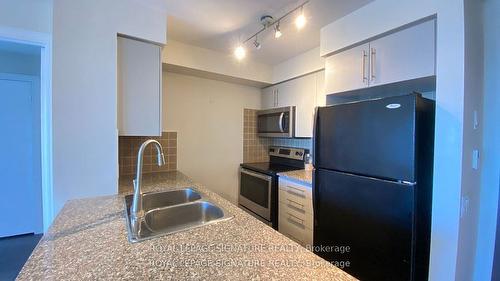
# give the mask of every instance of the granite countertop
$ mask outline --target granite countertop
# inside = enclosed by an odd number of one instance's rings
[[[313,171],[311,169],[307,170],[305,169],[301,169],[303,170],[297,170],[279,173],[278,175],[282,177],[298,181],[310,185],[308,186],[312,186],[312,173]]]
[[[233,219],[182,232],[132,244],[127,239],[123,194],[130,193],[132,189],[131,178],[121,179],[119,189],[122,194],[118,195],[68,201],[36,248],[18,276],[18,280],[158,280],[182,279],[239,280],[253,279],[262,280],[275,279],[356,280],[345,272],[325,261],[246,213],[228,201],[198,184],[194,183],[180,172],[168,172],[143,176],[144,191],[168,190],[191,186],[234,215]]]

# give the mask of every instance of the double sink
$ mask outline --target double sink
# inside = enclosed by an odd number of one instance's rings
[[[131,213],[130,209],[132,205],[133,195],[129,195],[125,196],[125,203],[127,218],[128,235],[129,241],[133,243],[160,236],[166,235],[199,227],[230,219],[233,217],[224,209],[203,196],[197,191],[191,188],[186,188],[177,190],[161,192],[151,192],[142,194],[142,203],[144,214],[139,226],[138,235],[132,235],[131,219]]]

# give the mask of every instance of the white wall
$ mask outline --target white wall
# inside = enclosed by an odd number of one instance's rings
[[[266,83],[272,83],[272,67],[268,65],[251,61],[247,59],[241,61],[237,61],[232,54],[223,53],[182,43],[176,41],[170,40],[163,50],[163,63],[175,65],[214,73],[244,79]]]
[[[272,80],[273,84],[277,83],[300,76],[306,74],[326,68],[325,67],[325,59],[320,56],[320,46],[312,49],[287,60],[274,66],[273,67]]]
[[[46,33],[51,33],[52,25],[52,0],[0,0],[0,27],[5,27],[16,28]]]
[[[464,47],[464,0],[438,0],[406,1],[376,0],[347,16],[327,26],[321,30],[321,54],[325,55],[377,35],[428,16],[437,15],[437,71],[435,150],[433,196],[433,205],[430,272],[429,280],[455,280],[457,267],[466,266],[457,262],[459,242],[458,236],[460,221],[460,199],[462,191],[462,152],[464,148],[469,153],[470,147],[463,147],[464,108],[470,105],[464,103]],[[473,257],[469,257],[468,262],[473,262]]]
[[[500,182],[500,130],[499,126],[500,118],[500,52],[500,37],[498,33],[500,29],[500,17],[498,17],[498,11],[500,11],[500,1],[496,0],[485,0],[483,5],[484,21],[484,79],[483,116],[479,116],[483,132],[483,152],[481,156],[482,160],[482,181],[481,185],[479,226],[477,238],[477,245],[474,280],[491,280],[492,272],[492,267],[495,245],[495,233],[498,229],[497,223],[498,205]]]
[[[168,72],[163,72],[164,92],[163,105],[164,118],[163,122],[165,130],[178,132],[178,169],[190,177],[233,202],[237,203],[238,177],[239,164],[243,162],[243,108],[260,108],[260,90],[256,88]]]
[[[464,104],[463,129],[463,152],[462,159],[463,163],[462,172],[462,197],[469,202],[468,212],[461,217],[459,233],[459,241],[456,280],[473,280],[474,268],[474,258],[476,251],[477,230],[479,213],[479,200],[480,194],[479,190],[481,178],[481,169],[472,169],[472,159],[473,149],[477,149],[482,155],[482,125],[474,129],[473,119],[474,111],[476,111],[478,116],[482,116],[483,70],[483,42],[482,19],[482,1],[464,1],[465,21],[465,57]]]
[[[68,199],[113,194],[117,194],[118,168],[117,151],[118,147],[117,132],[117,32],[155,42],[166,43],[166,15],[164,10],[151,8],[136,0],[92,0],[78,1],[54,0],[53,17],[53,182],[55,212],[58,212]]]

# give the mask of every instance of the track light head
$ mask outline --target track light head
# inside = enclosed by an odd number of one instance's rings
[[[258,42],[258,41],[256,36],[254,43],[253,44],[254,46],[257,50],[261,49],[261,43]]]
[[[274,30],[275,28],[275,38],[277,39],[281,37],[282,36],[282,32],[280,30],[280,24],[279,22],[275,25]]]

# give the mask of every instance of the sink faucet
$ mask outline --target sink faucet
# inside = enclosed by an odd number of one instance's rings
[[[144,215],[142,200],[142,194],[141,189],[142,179],[143,157],[144,152],[146,148],[149,144],[153,144],[156,148],[157,152],[157,162],[158,166],[164,166],[165,162],[163,150],[161,145],[158,141],[150,139],[144,142],[140,147],[138,153],[137,164],[136,177],[133,181],[134,189],[133,199],[131,208],[130,212],[131,216],[130,221],[131,219],[132,233],[137,236],[140,230],[140,225]]]

